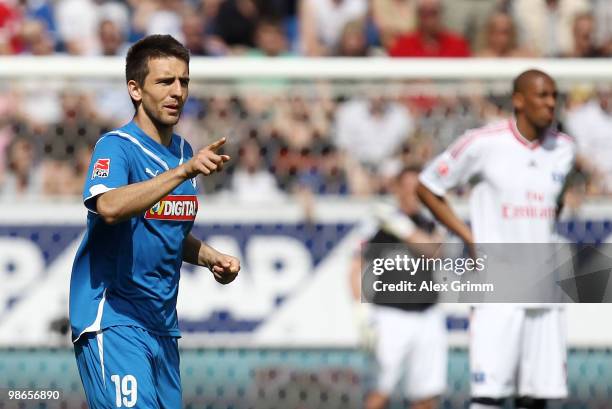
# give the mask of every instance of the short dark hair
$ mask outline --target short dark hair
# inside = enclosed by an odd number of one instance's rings
[[[189,64],[190,58],[188,49],[170,35],[159,35],[157,34],[144,37],[132,45],[127,53],[125,70],[126,76],[126,83],[133,79],[138,85],[142,86],[148,73],[148,63],[149,59],[175,57]],[[135,107],[138,105],[133,101]]]
[[[513,82],[513,93],[524,93],[535,77],[543,77],[548,79],[554,82],[554,80],[546,73],[540,70],[536,69],[530,69],[523,72],[516,77]]]

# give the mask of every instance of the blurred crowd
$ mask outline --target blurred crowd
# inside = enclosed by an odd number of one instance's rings
[[[361,57],[370,55],[452,57],[484,56],[489,57],[605,57],[612,53],[612,4],[605,0],[3,0],[0,4],[0,54],[39,55],[62,53],[73,55],[123,55],[130,44],[144,35],[158,33],[172,34],[189,48],[193,55],[219,56],[238,55],[265,56],[334,56]]]
[[[194,56],[305,57],[362,57],[373,56],[404,57],[465,57],[594,58],[612,56],[612,1],[601,0],[1,0],[0,5],[0,54],[32,55],[124,56],[130,44],[147,34],[170,33],[185,44]],[[247,202],[298,195],[307,202],[317,195],[367,196],[388,193],[391,177],[406,164],[423,164],[465,130],[511,115],[508,95],[450,95],[442,93],[432,85],[431,92],[384,92],[378,89],[344,92],[322,82],[301,88],[280,80],[254,84],[252,92],[232,92],[228,87],[200,93],[194,86],[178,129],[197,149],[221,136],[229,136],[227,151],[235,160],[227,172],[200,180],[201,193],[229,194]],[[90,81],[85,88],[56,87],[33,78],[25,87],[0,86],[0,198],[80,195],[91,150],[100,134],[130,120],[133,110],[124,85]],[[612,94],[607,89],[578,89],[562,95],[561,127],[577,138],[580,152],[574,190],[579,195],[604,195],[612,193],[612,111]]]

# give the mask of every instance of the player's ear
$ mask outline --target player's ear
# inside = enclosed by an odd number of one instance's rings
[[[140,85],[134,80],[128,80],[127,85],[128,91],[133,101],[140,102],[142,99],[142,91]]]
[[[512,96],[512,104],[515,109],[519,109],[519,110],[523,108],[525,103],[523,94],[519,92],[515,92]]]

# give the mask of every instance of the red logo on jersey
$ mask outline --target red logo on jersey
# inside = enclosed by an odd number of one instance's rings
[[[518,205],[503,203],[501,208],[502,212],[502,219],[555,219],[556,215],[556,207],[552,206],[523,205]]]
[[[447,175],[449,171],[449,169],[448,165],[444,162],[440,162],[440,163],[437,168],[437,172],[440,176],[444,176],[443,177]]]
[[[144,214],[146,219],[163,220],[191,221],[195,220],[198,208],[198,203],[196,195],[169,195],[163,198]]]
[[[101,177],[103,178],[108,177],[110,168],[110,159],[106,158],[107,159],[98,159],[95,163],[93,168],[92,179],[96,177]]]

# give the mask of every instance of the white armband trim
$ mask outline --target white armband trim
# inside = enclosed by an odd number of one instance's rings
[[[114,188],[110,188],[103,184],[97,184],[92,186],[91,186],[89,190],[90,195],[83,200],[83,202],[85,206],[88,210],[89,211],[93,213],[98,214],[95,210],[96,209],[91,209],[87,204],[88,201],[93,198],[99,195],[104,193],[116,189]]]

